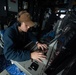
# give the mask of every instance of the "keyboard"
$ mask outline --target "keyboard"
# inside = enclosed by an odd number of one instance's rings
[[[19,62],[11,60],[13,63],[14,64],[24,72],[28,75],[46,75],[44,71],[47,69],[49,62],[52,56],[52,52],[54,51],[55,48],[56,50],[55,46],[57,42],[58,41],[55,41],[48,46],[48,50],[47,53],[43,53],[48,57],[44,60],[40,60],[43,62],[41,63],[35,60],[31,61],[33,60],[23,61],[25,62]]]

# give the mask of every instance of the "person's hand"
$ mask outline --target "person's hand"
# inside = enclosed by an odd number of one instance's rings
[[[47,45],[46,44],[42,44],[38,42],[36,42],[36,44],[39,50],[41,47],[42,50],[47,49]]]
[[[44,59],[46,59],[46,56],[42,53],[38,51],[34,51],[36,52],[32,52],[31,55],[31,59],[33,59],[37,61],[42,62],[41,60]]]

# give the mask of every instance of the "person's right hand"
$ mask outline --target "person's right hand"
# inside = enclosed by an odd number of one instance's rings
[[[43,62],[40,60],[45,59],[46,59],[46,57],[42,52],[36,51],[31,53],[31,58],[40,62]]]

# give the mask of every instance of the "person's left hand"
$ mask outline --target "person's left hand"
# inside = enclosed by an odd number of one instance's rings
[[[46,44],[42,44],[38,42],[37,41],[37,46],[39,50],[41,47],[42,50],[47,49],[47,45]]]

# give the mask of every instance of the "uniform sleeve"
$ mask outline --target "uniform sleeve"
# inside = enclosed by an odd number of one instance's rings
[[[14,33],[9,32],[11,31],[6,31],[4,34],[4,50],[3,51],[6,58],[6,59],[10,60],[21,61],[25,61],[30,59],[30,51],[28,50],[15,49],[15,44],[13,40],[14,37],[15,39]]]

